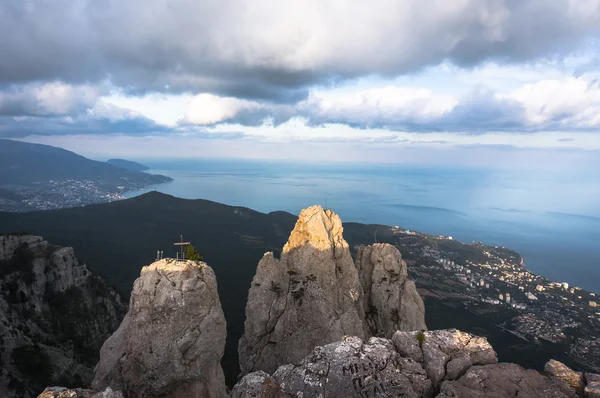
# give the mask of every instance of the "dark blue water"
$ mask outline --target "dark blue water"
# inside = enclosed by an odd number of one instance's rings
[[[453,168],[424,168],[420,167],[335,164],[300,164],[246,161],[201,160],[197,161],[144,161],[153,168],[151,172],[167,175],[175,179],[172,183],[157,185],[153,189],[182,198],[202,198],[232,205],[244,206],[263,212],[283,210],[296,214],[303,208],[315,204],[325,205],[339,214],[344,221],[387,224],[434,234],[450,235],[463,242],[480,241],[492,245],[502,245],[518,251],[524,258],[528,268],[555,281],[563,281],[600,294],[600,176],[593,173],[549,173],[508,170],[480,170]],[[133,197],[152,188],[128,194]]]

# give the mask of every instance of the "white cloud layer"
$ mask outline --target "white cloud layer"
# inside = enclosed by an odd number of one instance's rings
[[[140,136],[183,135],[200,139],[243,139],[268,143],[345,142],[375,145],[505,145],[522,148],[600,148],[600,63],[597,55],[600,36],[600,0],[369,0],[293,0],[282,2],[267,0],[126,0],[7,0],[0,2],[0,44],[0,138],[39,135],[103,134]]]

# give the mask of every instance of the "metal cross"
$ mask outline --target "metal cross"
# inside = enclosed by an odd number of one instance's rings
[[[183,261],[184,257],[184,250],[183,252],[184,247],[192,243],[188,242],[183,242],[183,238],[181,234],[180,236],[180,242],[173,243],[175,244],[173,245],[180,246],[181,252],[181,258]]]

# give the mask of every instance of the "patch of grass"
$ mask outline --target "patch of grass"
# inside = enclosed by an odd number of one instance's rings
[[[424,335],[423,331],[419,331],[416,336],[418,342],[420,347],[421,347],[423,343],[425,340],[425,333]]]

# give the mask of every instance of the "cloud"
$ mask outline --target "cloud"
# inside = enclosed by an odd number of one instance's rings
[[[25,116],[56,116],[77,114],[83,112],[97,101],[100,93],[98,88],[87,85],[76,86],[56,81],[54,82],[38,84],[13,85],[4,91],[0,91],[0,115]]]
[[[303,119],[308,125],[316,126],[343,124],[358,128],[420,133],[427,132],[456,132],[470,134],[483,134],[489,132],[501,132],[530,133],[546,131],[596,131],[600,126],[600,85],[595,80],[568,77],[561,79],[549,79],[526,84],[512,91],[497,92],[481,84],[476,84],[464,93],[449,94],[429,88],[405,87],[390,85],[357,89],[353,84],[335,88],[312,90],[308,98],[295,104],[280,104],[220,97],[207,94],[197,95],[190,105],[184,122],[189,125],[209,125],[219,123],[230,123],[245,126],[259,126],[265,123],[279,125],[295,118]]]
[[[51,115],[0,116],[0,137],[12,138],[25,137],[33,135],[46,135],[101,134],[109,135],[122,134],[132,135],[166,133],[171,131],[168,127],[158,124],[138,113],[99,101],[93,106],[71,116]]]
[[[200,125],[213,124],[233,119],[236,115],[245,110],[248,111],[257,110],[264,107],[257,103],[230,97],[220,97],[206,93],[195,95],[191,100],[188,109],[181,123],[190,124],[196,124]]]
[[[470,0],[425,2],[418,0],[385,0],[336,2],[329,0],[294,0],[282,3],[265,0],[180,1],[154,0],[77,0],[35,1],[5,0],[0,5],[0,36],[8,39],[0,41],[0,82],[6,83],[59,80],[71,84],[102,81],[106,78],[129,93],[164,92],[202,92],[227,97],[268,99],[279,102],[293,103],[305,98],[314,84],[324,84],[367,75],[399,76],[447,61],[463,67],[471,67],[490,61],[505,63],[521,63],[543,58],[564,56],[579,48],[600,33],[600,0]]]

